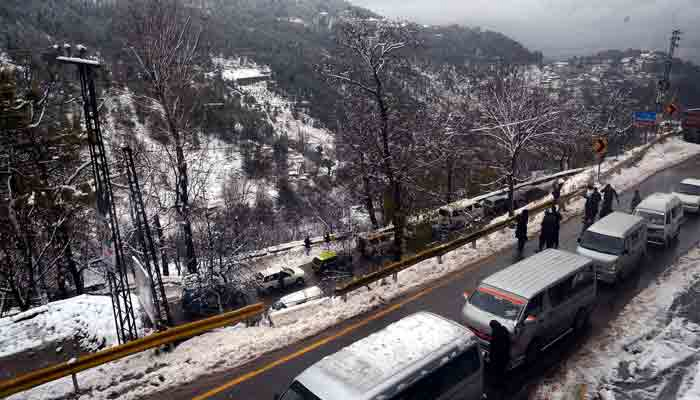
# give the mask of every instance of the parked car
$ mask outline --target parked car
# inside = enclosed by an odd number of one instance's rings
[[[634,214],[643,218],[648,222],[647,238],[648,242],[668,246],[673,239],[677,238],[680,232],[680,228],[684,213],[682,204],[679,198],[673,194],[665,193],[653,193],[642,201],[635,209]]]
[[[483,201],[483,205],[486,215],[493,216],[500,215],[508,211],[508,194],[503,194],[501,195],[493,196],[488,198]]]
[[[265,292],[275,289],[280,290],[294,285],[301,286],[305,285],[305,273],[301,268],[295,267],[277,267],[275,268],[269,268],[256,274],[256,278],[258,281],[261,291]]]
[[[318,256],[313,259],[311,264],[313,271],[317,274],[321,274],[333,271],[347,271],[352,270],[352,257],[339,255],[335,251],[327,250],[321,252]]]
[[[513,368],[523,363],[530,364],[537,360],[541,351],[571,331],[580,330],[588,323],[597,295],[597,290],[593,260],[580,255],[560,250],[548,249],[523,260],[484,279],[473,293],[464,295],[467,299],[462,311],[464,322],[477,337],[483,350],[488,354],[492,333],[489,321],[496,320],[511,333],[511,354],[509,367]]]
[[[310,301],[322,298],[325,295],[319,286],[312,286],[290,294],[283,297],[272,305],[272,309],[277,310],[293,307],[297,305],[303,304]]]
[[[428,312],[420,312],[408,316],[316,362],[296,377],[284,394],[275,396],[275,400],[370,400],[379,399],[481,400],[483,395],[483,361],[474,335],[458,323]]]
[[[187,320],[212,316],[223,312],[237,309],[248,305],[255,301],[255,296],[242,289],[229,284],[225,284],[221,283],[210,286],[188,287],[183,287],[183,294],[181,302],[184,316]]]
[[[595,223],[586,230],[579,241],[577,253],[586,257],[593,259],[596,263],[597,278],[608,283],[614,283],[628,274],[639,265],[639,261],[646,255],[647,241],[647,225],[645,220],[640,217],[621,212],[613,212]]]
[[[700,179],[693,179],[689,178],[681,181],[677,189],[673,193],[673,195],[677,196],[681,201],[685,210],[694,213],[700,212]]]

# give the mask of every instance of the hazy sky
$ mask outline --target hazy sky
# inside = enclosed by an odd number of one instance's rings
[[[366,7],[388,17],[407,18],[420,23],[431,24],[457,23],[469,26],[476,26],[502,32],[522,43],[532,50],[542,50],[545,55],[554,57],[587,54],[608,48],[667,48],[671,32],[675,26],[684,31],[679,52],[682,57],[700,61],[700,0],[349,0],[354,4]]]

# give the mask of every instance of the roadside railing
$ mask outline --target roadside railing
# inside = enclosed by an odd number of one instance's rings
[[[33,388],[48,382],[72,375],[75,388],[78,392],[76,373],[150,349],[180,341],[214,329],[250,319],[263,313],[265,309],[264,303],[258,303],[240,309],[198,321],[182,325],[94,353],[25,374],[18,377],[0,382],[0,397],[4,397]]]

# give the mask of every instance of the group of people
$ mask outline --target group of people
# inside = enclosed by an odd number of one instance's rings
[[[584,196],[586,200],[584,212],[584,223],[583,232],[594,223],[597,217],[601,218],[601,219],[613,212],[613,200],[617,200],[618,206],[620,202],[618,194],[612,187],[610,184],[606,184],[602,191],[602,196],[597,187],[593,186],[589,186],[590,193],[585,194]],[[636,190],[632,203],[634,203],[636,198],[638,198],[637,205],[641,200],[641,198],[638,190]],[[635,203],[632,208],[636,207]]]

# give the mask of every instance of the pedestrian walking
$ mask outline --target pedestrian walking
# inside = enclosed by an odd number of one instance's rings
[[[594,222],[599,210],[599,205],[601,201],[601,196],[596,186],[594,186],[591,193],[584,195],[587,199],[586,204],[586,208],[585,212],[587,219]]]
[[[510,334],[507,329],[496,320],[491,320],[490,324],[491,330],[491,335],[489,359],[489,364],[494,375],[498,377],[503,377],[509,365],[511,348]]]
[[[522,254],[527,240],[527,226],[529,218],[529,211],[525,208],[519,215],[516,227],[515,235],[518,241],[518,254]]]
[[[612,207],[613,199],[617,200],[619,206],[620,201],[617,193],[610,184],[606,184],[606,185],[602,191],[603,193],[603,199],[602,206],[600,212],[600,219],[608,215],[612,212]]]
[[[635,192],[633,197],[630,203],[630,210],[632,213],[641,202],[642,201],[641,196],[639,189],[635,189]]]
[[[559,240],[560,226],[562,218],[561,214],[553,204],[551,213],[553,217],[553,225],[551,239],[551,243],[546,247],[557,249],[559,248]]]
[[[311,247],[311,243],[309,235],[306,235],[305,239],[304,240],[304,244],[306,256],[309,256]]]
[[[566,211],[565,208],[565,204],[560,198],[563,185],[562,181],[560,179],[556,179],[553,184],[552,191],[552,195],[554,202],[558,208],[562,210],[562,211]]]
[[[554,226],[554,218],[551,212],[551,209],[547,209],[541,223],[541,228],[539,244],[539,250],[537,251],[542,251],[545,247],[549,248],[551,246]]]

